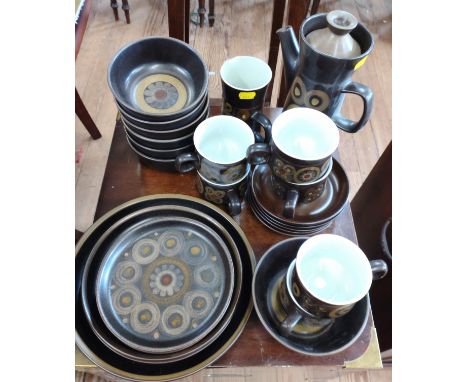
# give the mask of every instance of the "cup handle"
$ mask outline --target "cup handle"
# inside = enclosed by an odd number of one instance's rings
[[[198,166],[199,160],[196,154],[194,153],[184,153],[179,155],[178,155],[175,160],[175,166],[178,172],[182,173],[186,173],[191,171],[197,168]]]
[[[285,204],[284,202],[283,214],[285,217],[290,219],[294,218],[295,207],[296,207],[299,197],[299,192],[296,190],[289,189],[287,193]]]
[[[271,139],[271,132],[272,126],[271,122],[266,115],[259,111],[257,111],[252,114],[251,118],[252,122],[252,129],[254,133],[256,143],[269,143]],[[265,137],[260,134],[260,129],[263,128]]]
[[[281,322],[281,329],[285,332],[290,333],[298,322],[300,321],[302,317],[298,311],[294,310],[291,310],[287,312],[287,316],[284,321]]]
[[[386,275],[388,271],[388,267],[386,262],[384,260],[378,259],[379,260],[374,260],[370,261],[373,276],[373,280],[377,280],[382,279]]]
[[[241,213],[241,202],[238,194],[236,190],[232,189],[227,191],[226,195],[228,199],[227,207],[231,216],[235,216]]]
[[[364,85],[356,82],[351,82],[340,91],[343,93],[356,94],[362,98],[364,107],[362,116],[358,122],[353,121],[344,117],[338,113],[338,114],[332,117],[332,119],[336,124],[339,128],[349,133],[355,133],[361,129],[368,121],[370,117],[373,106],[373,93],[371,89]]]
[[[256,165],[261,164],[268,162],[269,158],[271,154],[271,148],[269,144],[265,143],[256,143],[249,146],[246,154],[248,162],[252,165]]]

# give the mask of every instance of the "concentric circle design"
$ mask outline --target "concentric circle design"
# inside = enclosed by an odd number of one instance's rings
[[[177,303],[189,289],[191,285],[191,272],[188,266],[183,262],[177,259],[164,257],[157,260],[145,268],[142,284],[145,297],[149,300],[157,304],[163,304],[167,305]]]
[[[185,241],[183,234],[180,232],[172,230],[168,230],[161,235],[158,241],[161,251],[161,254],[167,257],[172,257],[177,255],[183,249]]]
[[[183,287],[184,283],[184,276],[181,270],[176,265],[172,264],[164,264],[155,269],[154,273],[150,277],[150,285],[153,289],[153,293],[162,297],[171,296],[178,292]]]
[[[302,106],[304,105],[304,101],[303,98],[306,91],[306,89],[305,85],[303,81],[300,77],[297,77],[294,82],[290,92],[292,100],[297,104],[297,105]]]
[[[197,265],[202,263],[206,259],[208,252],[207,246],[202,241],[198,240],[189,240],[186,244],[185,249],[182,255],[182,259],[186,261],[189,265]]]
[[[115,273],[115,279],[118,284],[122,285],[134,283],[139,280],[142,274],[142,270],[141,266],[137,263],[133,261],[123,261],[117,265]]]
[[[159,255],[160,251],[160,247],[159,243],[155,240],[146,238],[140,240],[135,243],[132,249],[132,256],[135,261],[140,264],[145,265],[150,263],[156,259]]]
[[[194,270],[194,279],[196,283],[200,286],[204,288],[213,288],[217,286],[221,280],[221,276],[219,268],[213,264],[207,264],[202,266],[201,266]]]
[[[160,324],[161,314],[159,308],[156,304],[149,302],[144,302],[134,307],[131,312],[130,319],[130,325],[135,331],[139,333],[146,334],[151,332]]]
[[[305,105],[319,111],[324,111],[328,107],[330,102],[330,98],[327,93],[321,90],[319,90],[315,89],[310,91],[305,94],[304,101]]]
[[[162,330],[167,334],[171,336],[177,336],[184,332],[189,327],[190,321],[190,317],[184,307],[180,305],[172,305],[166,308],[162,314],[161,325]]]
[[[144,111],[152,113],[159,114],[174,112],[181,110],[186,104],[188,95],[185,85],[177,78],[171,75],[165,74],[154,74],[144,78],[136,87],[136,101],[139,107]]]
[[[192,318],[199,319],[207,316],[211,310],[214,304],[213,298],[208,292],[199,290],[189,292],[185,295],[183,301],[183,305],[188,313]]]
[[[305,167],[307,168],[302,168],[297,170],[294,175],[294,181],[298,183],[306,183],[314,180],[317,179],[321,171],[319,167]]]
[[[132,309],[141,302],[141,294],[139,290],[135,286],[131,285],[126,285],[116,290],[112,295],[112,303],[115,310],[121,315],[126,315],[131,312]]]

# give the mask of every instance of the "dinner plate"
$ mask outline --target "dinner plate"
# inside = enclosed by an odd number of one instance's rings
[[[171,380],[187,376],[207,366],[223,355],[230,348],[241,333],[246,324],[252,308],[251,291],[251,281],[255,264],[255,258],[251,247],[245,235],[232,218],[218,208],[200,199],[183,195],[169,194],[163,194],[144,197],[132,200],[110,211],[97,221],[83,236],[76,247],[75,272],[75,336],[77,345],[84,354],[99,367],[116,376],[132,380],[149,380],[158,381]],[[198,210],[208,215],[222,225],[231,236],[239,251],[242,261],[243,277],[240,297],[232,318],[220,336],[206,348],[192,356],[177,362],[156,365],[132,361],[111,351],[96,337],[84,316],[84,311],[80,296],[83,268],[89,252],[102,234],[116,221],[132,212],[143,208],[167,204],[173,204]]]
[[[255,309],[265,329],[279,342],[286,347],[301,354],[320,356],[328,356],[343,351],[349,347],[360,337],[367,323],[370,307],[368,295],[356,303],[349,313],[341,317],[335,319],[334,323],[322,334],[317,335],[314,328],[300,321],[290,333],[281,330],[281,320],[285,318],[286,314],[278,300],[278,286],[285,275],[290,264],[295,258],[300,247],[309,237],[301,237],[287,239],[272,246],[264,253],[256,268],[252,284],[252,291]]]
[[[242,265],[238,249],[226,230],[218,223],[205,214],[190,208],[174,205],[165,205],[145,208],[134,212],[116,222],[99,238],[89,253],[83,276],[83,284],[81,296],[83,305],[89,324],[97,337],[113,351],[125,357],[136,361],[148,363],[161,363],[177,361],[194,354],[207,346],[217,338],[225,328],[232,316],[239,298],[242,282]],[[156,219],[167,218],[168,216],[174,219],[183,218],[194,219],[209,226],[221,236],[229,248],[234,264],[234,273],[235,285],[232,300],[226,312],[219,323],[202,339],[183,350],[157,354],[147,354],[126,345],[117,339],[102,319],[97,303],[97,295],[99,291],[96,281],[98,278],[100,265],[106,252],[101,249],[107,247],[116,241],[121,232],[125,232],[126,228],[149,218]]]
[[[300,226],[304,224],[313,224],[318,225],[329,221],[337,216],[343,209],[346,203],[349,193],[349,182],[345,172],[337,160],[333,158],[333,168],[325,183],[324,190],[321,196],[312,202],[306,203],[298,203],[295,209],[294,219],[290,219],[283,216],[283,211],[284,201],[275,194],[271,182],[271,170],[268,164],[255,166],[252,176],[251,186],[252,196],[265,213],[275,219],[294,226]]]
[[[222,318],[230,302],[234,286],[234,268],[229,249],[218,234],[202,223],[192,218],[172,216],[161,217],[152,215],[142,221],[139,217],[105,247],[100,247],[105,253],[98,272],[96,284],[97,305],[101,316],[110,331],[123,342],[134,349],[150,353],[168,353],[184,349],[196,343],[210,332]]]

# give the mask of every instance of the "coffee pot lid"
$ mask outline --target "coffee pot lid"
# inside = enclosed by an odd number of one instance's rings
[[[349,33],[357,27],[358,21],[351,13],[341,10],[335,10],[328,13],[326,17],[327,23],[327,28],[318,29],[311,32],[306,36],[306,41],[315,49],[322,53],[338,58],[353,58],[359,56],[361,53],[361,49],[359,44]]]

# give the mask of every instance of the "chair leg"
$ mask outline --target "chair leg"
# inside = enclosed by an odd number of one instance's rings
[[[205,6],[205,0],[200,0],[198,1],[199,5],[198,11],[199,17],[199,26],[202,27],[204,26],[204,20],[206,11]]]
[[[310,15],[313,15],[317,13],[320,3],[320,0],[313,0],[312,6],[311,9]]]
[[[215,1],[213,0],[209,0],[209,12],[208,17],[209,23],[209,27],[211,27],[214,25],[215,17],[214,9],[215,5]]]
[[[119,21],[118,11],[118,7],[117,0],[110,0],[110,5],[113,11],[115,19],[115,21]]]
[[[129,12],[130,6],[129,8],[128,0],[122,0],[122,8],[124,11],[126,19],[127,24],[130,24],[130,16]]]
[[[88,112],[83,102],[78,93],[75,87],[75,112],[93,139],[98,139],[102,136],[91,117]]]

